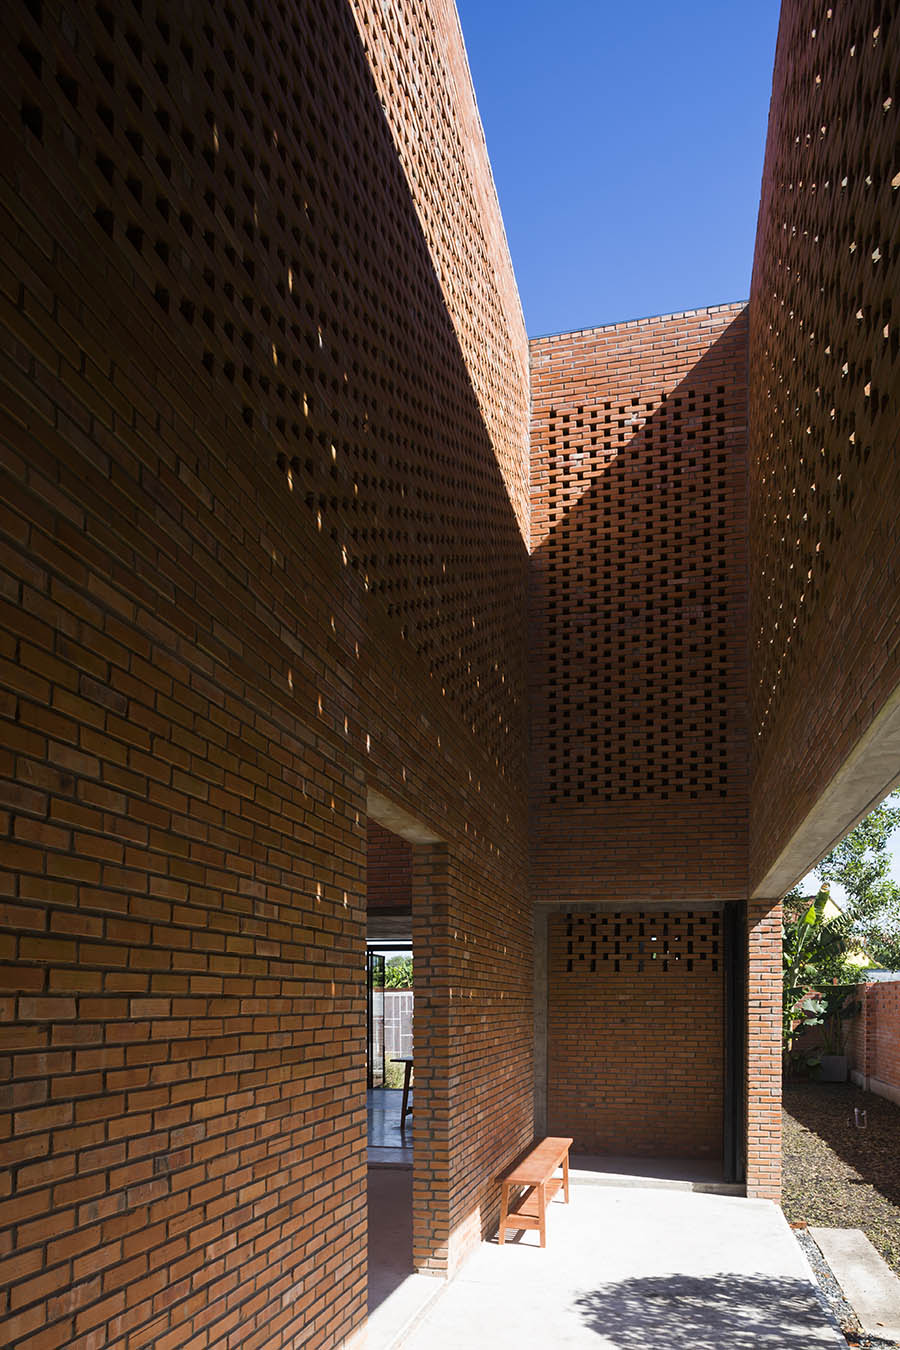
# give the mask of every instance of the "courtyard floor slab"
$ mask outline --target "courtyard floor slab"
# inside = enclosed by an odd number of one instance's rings
[[[404,1350],[519,1349],[523,1346],[626,1350],[846,1350],[846,1343],[814,1283],[809,1266],[780,1211],[772,1202],[682,1190],[574,1184],[569,1206],[557,1199],[550,1208],[547,1246],[542,1250],[533,1231],[500,1246],[495,1239],[482,1244],[462,1270],[403,1335]]]
[[[722,1194],[743,1195],[746,1188],[742,1185],[727,1183],[722,1180],[722,1166],[719,1160],[710,1160],[659,1158],[642,1158],[629,1155],[603,1155],[571,1154],[570,1173],[573,1181],[585,1184],[698,1191]]]

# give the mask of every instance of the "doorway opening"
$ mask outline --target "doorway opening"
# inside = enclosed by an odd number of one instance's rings
[[[410,943],[369,941],[367,952],[367,1110],[369,1163],[412,1165],[412,1115],[414,1100],[413,1057],[413,1023],[414,1001],[412,949]]]
[[[412,1114],[408,1110],[403,1118],[403,1080],[408,1068],[394,1059],[408,1058],[411,1088],[412,1054],[412,846],[408,841],[370,819],[367,831],[367,937],[366,964],[367,1002],[368,1285],[369,1319],[377,1309],[389,1332],[392,1325],[391,1296],[413,1273],[413,1145]]]

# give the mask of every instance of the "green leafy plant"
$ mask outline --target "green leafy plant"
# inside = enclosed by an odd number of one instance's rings
[[[411,957],[396,955],[387,960],[385,968],[385,988],[390,989],[411,989],[413,985],[413,962]]]
[[[843,887],[846,897],[843,907],[849,929],[858,947],[866,953],[873,965],[893,969],[900,969],[900,887],[889,875],[892,860],[891,837],[900,827],[900,793],[894,792],[860,822],[816,867],[815,872],[822,883],[835,883]]]
[[[405,1066],[388,1059],[385,1065],[385,1072],[384,1087],[387,1089],[401,1089],[403,1085]]]
[[[825,1025],[835,1014],[832,992],[835,986],[852,984],[857,976],[846,959],[853,940],[847,916],[839,912],[829,913],[829,886],[825,884],[811,902],[795,892],[786,897],[782,930],[783,958],[783,1002],[782,1043],[784,1066],[787,1073],[796,1072],[803,1064],[818,1063],[817,1058],[805,1055],[797,1046],[797,1039],[808,1029]],[[846,999],[846,988],[840,992]]]
[[[865,977],[859,959],[861,952],[874,964],[900,970],[900,888],[888,875],[891,865],[890,838],[900,826],[900,793],[894,793],[878,806],[813,869],[821,884],[812,900],[795,889],[785,897],[783,927],[783,1011],[782,1042],[785,1071],[789,1073],[818,1064],[819,1053],[808,1053],[798,1047],[798,1039],[811,1028],[822,1027],[822,1052],[842,1054],[846,1045],[847,1024],[860,1006],[849,997],[849,988]],[[830,902],[831,883],[840,884],[846,895],[842,910]]]

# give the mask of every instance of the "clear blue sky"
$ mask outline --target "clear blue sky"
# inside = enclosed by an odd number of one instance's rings
[[[779,7],[777,0],[755,0],[739,5],[723,0],[646,0],[642,5],[598,0],[456,0],[528,329],[531,336],[741,299],[748,297]]]

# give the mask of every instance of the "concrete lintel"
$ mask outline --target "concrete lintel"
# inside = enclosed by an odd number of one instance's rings
[[[369,817],[394,833],[414,844],[432,844],[442,842],[441,837],[428,828],[425,824],[403,808],[390,801],[381,794],[370,788],[367,793],[367,813]]]
[[[410,911],[397,915],[385,915],[378,911],[373,911],[368,914],[367,925],[367,942],[374,944],[382,943],[387,944],[405,943],[412,946],[412,916]]]
[[[655,898],[639,899],[630,899],[611,901],[604,900],[590,901],[581,900],[570,902],[564,899],[549,901],[537,901],[534,906],[535,916],[545,916],[551,913],[608,912],[634,913],[639,911],[666,910],[689,910],[707,912],[720,912],[727,902],[715,900],[704,901],[661,899]]]
[[[900,782],[900,688],[899,684],[890,696],[774,863],[752,892],[752,899],[783,895],[807,873]]]

